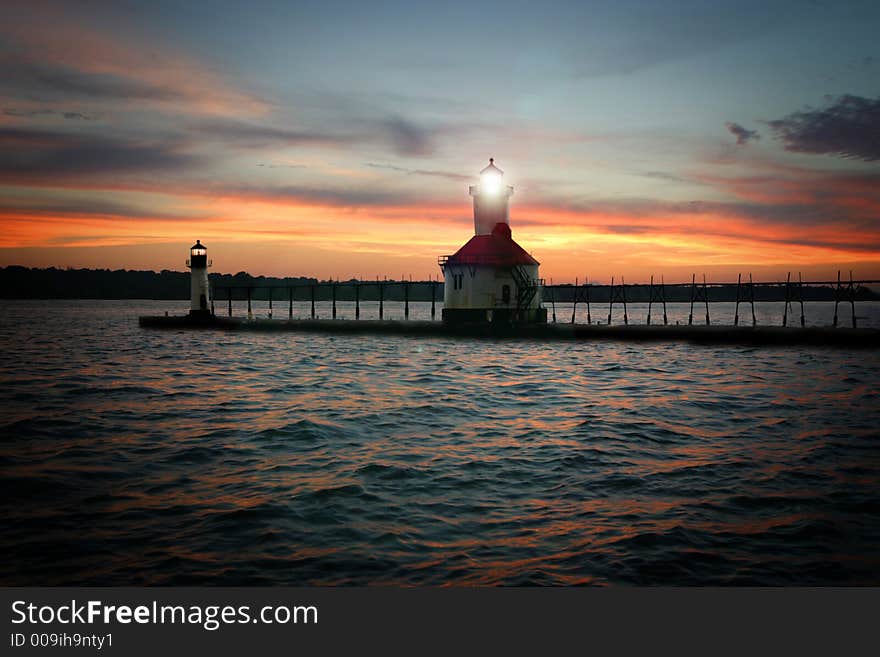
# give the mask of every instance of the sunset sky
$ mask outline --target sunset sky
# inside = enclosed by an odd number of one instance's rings
[[[452,253],[474,233],[468,187],[492,155],[515,190],[511,206],[512,236],[541,262],[541,276],[559,282],[624,276],[634,283],[662,273],[669,282],[705,272],[717,280],[753,271],[757,279],[780,278],[790,269],[815,279],[853,268],[856,278],[880,278],[880,3],[835,1],[449,2],[50,2],[4,2],[0,29],[0,264],[183,270],[189,244],[202,239],[218,272],[327,277],[437,276],[437,256]]]

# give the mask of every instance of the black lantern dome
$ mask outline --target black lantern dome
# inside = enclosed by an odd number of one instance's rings
[[[198,240],[190,249],[190,267],[197,268],[207,268],[207,248]]]

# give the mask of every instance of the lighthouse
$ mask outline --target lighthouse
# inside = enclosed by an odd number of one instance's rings
[[[191,270],[191,305],[190,316],[199,317],[205,317],[210,316],[210,293],[208,275],[208,268],[211,263],[207,260],[207,248],[198,240],[190,249],[190,257],[186,264]]]
[[[541,302],[541,281],[539,277],[539,263],[513,240],[509,224],[509,200],[513,193],[513,187],[504,184],[502,171],[490,157],[488,166],[481,171],[479,184],[470,186],[469,191],[473,198],[474,236],[454,254],[440,257],[439,263],[444,275],[444,306],[442,314],[444,322],[546,323],[547,313]]]

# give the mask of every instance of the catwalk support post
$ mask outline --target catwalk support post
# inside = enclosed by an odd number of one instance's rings
[[[785,327],[787,326],[788,314],[791,304],[791,274],[792,273],[788,272],[785,284],[784,301],[784,309],[782,322],[782,326]]]
[[[611,324],[613,306],[616,301],[622,303],[624,314],[624,324],[628,326],[628,315],[626,298],[625,283],[622,276],[620,285],[614,286],[614,277],[612,277],[612,281],[610,293],[608,320],[608,324]]]
[[[739,307],[741,300],[741,273],[738,273],[736,292],[735,311],[734,322],[734,326],[738,326],[739,320]]]

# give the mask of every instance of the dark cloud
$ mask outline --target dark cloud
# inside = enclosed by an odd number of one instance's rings
[[[365,165],[372,168],[391,170],[409,175],[414,175],[434,177],[438,177],[451,180],[458,182],[466,182],[472,180],[472,177],[456,173],[437,170],[417,169],[411,169],[388,164],[375,163],[369,162]]]
[[[344,146],[364,140],[363,136],[355,134],[335,134],[327,132],[282,128],[229,120],[214,120],[195,123],[190,126],[191,130],[226,143],[252,148],[261,148],[277,146],[320,145]]]
[[[258,167],[273,168],[278,168],[299,169],[308,168],[303,164],[296,164],[274,163],[258,163],[257,165]]]
[[[0,213],[25,213],[29,215],[55,217],[67,215],[74,216],[105,217],[123,217],[137,219],[179,221],[182,214],[148,210],[132,205],[97,198],[83,199],[10,198],[1,198],[0,203]],[[195,216],[187,214],[186,219],[192,219],[211,218],[207,215]]]
[[[822,194],[817,192],[814,196],[805,196],[802,202],[779,202],[735,201],[725,202],[696,200],[685,203],[662,203],[654,201],[644,201],[642,206],[648,214],[661,214],[665,213],[730,216],[748,219],[760,224],[796,227],[808,227],[833,226],[837,224],[844,224],[849,228],[861,228],[874,230],[876,222],[870,212],[866,214],[846,208],[851,199],[857,199],[866,204],[872,203],[870,192],[864,191],[845,195],[822,198]],[[873,183],[880,183],[880,177],[876,177]],[[880,206],[880,201],[873,201]]]
[[[635,173],[637,175],[652,179],[671,182],[694,184],[703,184],[701,181],[663,171],[640,171]]]
[[[248,186],[231,186],[215,186],[211,191],[213,195],[219,196],[242,197],[266,201],[287,201],[331,207],[367,207],[406,206],[418,200],[409,194],[390,190],[368,189],[352,187],[340,188],[290,185],[274,187]]]
[[[178,170],[192,165],[196,161],[194,157],[181,151],[179,141],[150,142],[119,139],[112,137],[51,131],[0,127],[0,180],[13,181],[32,180],[40,182],[52,182],[53,177],[77,178],[98,175],[115,175],[134,172]]]
[[[678,214],[714,215],[731,216],[747,219],[766,225],[810,226],[824,225],[831,223],[824,209],[811,204],[793,203],[763,203],[742,201],[736,202],[692,201],[688,203],[672,204],[666,206],[668,210]]]
[[[784,148],[791,152],[834,155],[846,158],[868,161],[880,160],[880,98],[872,99],[849,95],[844,95],[832,100],[831,104],[823,109],[810,109],[793,113],[782,119],[767,122],[775,137],[783,142]]]
[[[62,112],[61,114],[65,119],[72,120],[94,120],[96,116],[80,112],[76,112],[68,111],[66,112]]]
[[[393,116],[379,122],[379,126],[385,131],[388,142],[394,152],[404,156],[426,156],[432,154],[434,150],[431,131],[399,116]]]
[[[380,144],[399,156],[424,156],[433,153],[432,131],[396,115],[388,118],[375,120],[348,119],[345,130],[335,131],[331,130],[295,129],[228,120],[218,120],[202,121],[191,124],[190,129],[203,135],[229,144],[252,148],[268,148],[280,146],[309,146],[316,145],[347,148],[359,145]]]
[[[744,145],[751,141],[760,139],[760,136],[757,131],[747,129],[739,124],[732,122],[726,122],[725,126],[730,133],[735,136],[738,145]]]
[[[68,120],[95,120],[99,117],[94,114],[75,111],[64,111],[52,109],[38,109],[24,110],[13,108],[3,108],[2,115],[18,118],[36,118],[46,116],[59,116]]]
[[[8,92],[14,92],[17,97],[35,100],[47,100],[79,98],[91,100],[116,100],[125,99],[174,101],[189,98],[184,90],[176,89],[166,85],[147,83],[107,73],[93,73],[81,71],[62,65],[36,63],[22,58],[4,57],[0,61],[4,71],[3,78],[3,87]]]

